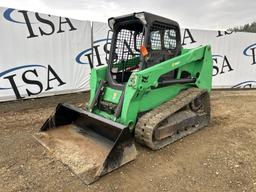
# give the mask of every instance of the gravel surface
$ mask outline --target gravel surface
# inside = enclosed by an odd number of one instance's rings
[[[37,132],[47,118],[53,111],[58,102],[64,102],[68,101],[82,107],[84,99],[87,99],[87,94],[76,94],[16,102],[0,103],[0,191],[6,192],[13,191],[72,191],[76,192],[81,191],[90,192],[111,191],[133,191],[148,192],[163,191],[186,192],[196,191],[211,192],[231,192],[256,191],[256,131],[255,127],[256,123],[256,91],[214,91],[211,96],[212,114],[212,118],[210,126],[194,134],[180,140],[158,151],[152,151],[138,144],[136,146],[139,153],[136,160],[103,177],[95,183],[89,186],[86,185],[74,175],[70,172],[68,168],[58,161],[31,136]]]

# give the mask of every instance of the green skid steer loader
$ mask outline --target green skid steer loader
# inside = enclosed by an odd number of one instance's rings
[[[137,153],[135,147],[134,140],[154,150],[161,148],[208,125],[210,120],[210,103],[209,94],[211,90],[212,76],[212,61],[211,48],[207,45],[192,49],[184,49],[181,45],[180,29],[178,23],[172,20],[145,12],[141,12],[108,19],[109,26],[113,32],[107,65],[92,68],[90,82],[90,99],[85,110],[69,104],[59,104],[55,112],[44,124],[35,138],[44,146],[58,159],[66,165],[87,184],[94,182],[101,176],[135,159]]]

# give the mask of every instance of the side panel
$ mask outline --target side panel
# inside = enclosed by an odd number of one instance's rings
[[[144,94],[141,99],[139,105],[139,112],[142,112],[150,110],[155,108],[166,101],[167,101],[173,98],[183,89],[190,86],[182,85],[176,85],[178,84],[170,86],[169,86],[156,89]]]

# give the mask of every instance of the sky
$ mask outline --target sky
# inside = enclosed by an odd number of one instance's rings
[[[55,15],[68,17],[81,20],[90,20],[106,22],[109,17],[118,16],[135,12],[145,11],[160,15],[177,21],[180,23],[181,27],[203,29],[222,30],[256,21],[256,16],[255,12],[256,6],[256,0],[179,0],[0,0],[0,6],[21,9]]]

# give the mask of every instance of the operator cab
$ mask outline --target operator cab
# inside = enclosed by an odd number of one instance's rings
[[[113,32],[109,57],[108,62],[108,82],[110,86],[119,89],[123,89],[124,85],[129,79],[132,72],[145,69],[172,58],[180,54],[181,50],[181,46],[180,29],[178,23],[169,19],[165,18],[145,12],[141,12],[119,17],[110,18],[108,21],[109,26]],[[167,79],[173,79],[175,75],[175,71],[162,75],[159,81]]]

